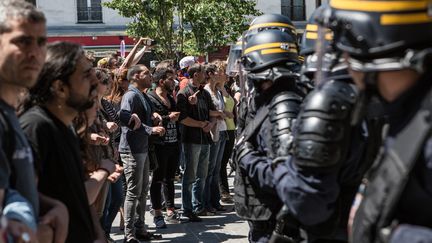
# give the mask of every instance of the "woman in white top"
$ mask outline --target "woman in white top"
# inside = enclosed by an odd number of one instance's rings
[[[215,118],[215,125],[211,132],[214,143],[210,146],[210,160],[208,168],[208,173],[204,190],[204,212],[201,212],[201,215],[214,215],[218,211],[223,211],[224,209],[220,203],[219,178],[222,157],[223,155],[226,139],[226,133],[227,127],[225,121],[225,116]],[[206,65],[206,73],[208,77],[208,84],[204,87],[210,94],[213,102],[217,110],[223,112],[225,108],[223,96],[218,87],[221,83],[221,79],[224,75],[225,69],[224,71],[220,61],[219,61]]]

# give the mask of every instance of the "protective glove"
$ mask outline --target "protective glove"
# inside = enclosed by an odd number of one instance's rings
[[[235,156],[236,163],[239,164],[239,163],[244,156],[254,151],[254,149],[253,145],[249,142],[246,141],[237,146]]]

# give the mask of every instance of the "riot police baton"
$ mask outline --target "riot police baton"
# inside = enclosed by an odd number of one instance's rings
[[[284,205],[277,215],[277,220],[275,228],[269,241],[269,243],[299,243],[303,240],[300,235],[300,229],[297,220],[293,217],[289,211],[288,206]]]

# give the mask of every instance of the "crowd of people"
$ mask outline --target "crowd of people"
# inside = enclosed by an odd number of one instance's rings
[[[237,90],[226,74],[226,64],[223,60],[200,65],[195,57],[187,56],[177,64],[172,60],[162,61],[152,69],[138,63],[148,48],[142,37],[123,61],[115,54],[97,61],[78,44],[65,42],[47,43],[46,20],[43,13],[32,5],[20,0],[9,0],[0,2],[0,47],[2,51],[0,78],[1,124],[1,199],[7,224],[3,228],[6,242],[100,242],[113,241],[110,237],[112,223],[120,209],[125,235],[124,242],[160,239],[161,235],[148,232],[145,227],[146,198],[149,192],[155,228],[167,228],[167,223],[201,222],[200,216],[215,215],[217,211],[226,210],[219,201],[232,202],[226,170],[233,144],[235,105],[234,95]],[[177,174],[182,175],[182,215],[174,203],[175,195],[174,180]]]
[[[165,59],[152,68],[137,63],[150,48],[142,37],[123,61],[115,54],[97,61],[79,45],[67,42],[47,43],[46,20],[43,12],[23,0],[2,0],[0,6],[0,197],[1,207],[0,242],[112,242],[110,235],[113,222],[119,211],[125,243],[163,239],[162,235],[147,231],[145,220],[148,193],[154,226],[159,229],[178,223],[201,222],[203,216],[212,216],[226,209],[221,202],[234,203],[237,215],[249,223],[249,242],[307,242],[311,243],[372,242],[430,242],[432,238],[431,156],[430,73],[432,34],[424,30],[432,30],[431,0],[405,1],[333,0],[317,9],[308,22],[301,42],[289,17],[268,13],[254,19],[246,32],[231,49],[228,61],[217,60],[209,63],[200,63],[191,55],[177,62]],[[233,198],[228,187],[227,169],[231,156],[235,177]],[[181,209],[176,207],[174,179],[181,175]]]

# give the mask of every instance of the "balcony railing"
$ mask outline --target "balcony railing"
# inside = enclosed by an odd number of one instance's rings
[[[78,7],[78,12],[77,10],[78,18],[78,23],[101,23],[102,21],[102,7],[100,6],[97,6],[93,7]]]

